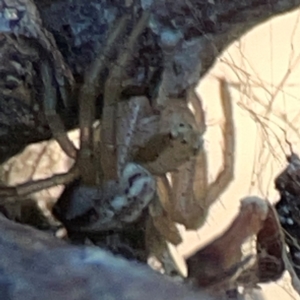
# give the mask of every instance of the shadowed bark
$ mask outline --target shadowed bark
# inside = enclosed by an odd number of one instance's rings
[[[194,294],[184,287],[169,281],[165,278],[144,266],[121,259],[97,248],[71,246],[49,235],[26,226],[17,224],[0,216],[1,235],[0,240],[0,291],[1,299],[9,300],[38,299],[52,300],[56,299],[73,300],[101,300],[105,299],[132,300],[144,299],[149,300],[155,299],[192,300],[213,300],[210,296],[203,294]]]

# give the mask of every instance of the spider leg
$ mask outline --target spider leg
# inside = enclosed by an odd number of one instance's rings
[[[62,121],[56,111],[56,104],[57,102],[56,91],[52,83],[51,74],[51,69],[49,65],[48,61],[44,61],[41,65],[41,73],[43,81],[43,84],[45,88],[44,97],[44,112],[46,117],[53,136],[60,146],[65,153],[71,158],[76,159],[77,150],[71,140],[69,139]]]
[[[45,87],[44,100],[44,108],[46,117],[51,130],[54,137],[67,155],[72,158],[76,159],[77,150],[74,145],[67,136],[64,126],[60,118],[55,111],[56,99],[56,92],[52,84],[50,67],[47,61],[43,61],[41,68],[42,79]],[[69,183],[79,176],[78,167],[75,165],[71,170],[65,173],[53,175],[52,177],[40,180],[25,183],[12,187],[0,187],[0,197],[4,197],[0,201],[4,203],[7,201],[10,202],[17,201],[18,197],[27,195],[57,185]]]
[[[99,54],[85,73],[84,82],[79,93],[79,116],[80,138],[80,146],[78,163],[83,181],[87,184],[95,184],[98,172],[98,177],[103,177],[103,172],[100,164],[95,164],[93,158],[94,151],[93,127],[93,123],[95,120],[95,101],[100,92],[100,87],[99,83],[101,74],[107,63],[107,57],[116,41],[124,31],[128,18],[127,14],[120,20],[119,20],[117,25],[109,36],[106,46]],[[101,151],[97,151],[97,159],[101,161]]]
[[[206,190],[208,184],[207,175],[203,165],[206,163],[206,153],[201,153],[195,158],[187,162],[178,169],[180,170],[171,173],[172,182],[171,197],[171,201],[169,205],[170,211],[173,221],[184,225],[189,230],[195,230],[201,227],[205,220],[207,215],[207,210],[204,202]]]
[[[45,94],[45,114],[52,132],[62,149],[72,158],[76,158],[80,162],[82,167],[86,161],[90,161],[90,142],[92,139],[92,128],[95,97],[97,96],[99,88],[97,84],[99,76],[105,65],[105,58],[110,50],[112,45],[117,38],[121,34],[127,17],[121,19],[118,27],[113,33],[109,39],[107,45],[102,53],[96,58],[95,62],[85,76],[85,83],[81,90],[79,99],[80,101],[80,111],[81,145],[79,153],[79,158],[77,158],[77,150],[73,144],[69,139],[64,128],[62,121],[55,111],[56,99],[55,91],[52,85],[50,66],[47,62],[43,62],[41,68],[44,85],[46,87]],[[83,167],[79,169],[77,162],[68,173],[57,174],[49,178],[25,183],[12,187],[0,187],[1,203],[17,201],[18,197],[23,196],[57,185],[69,183],[78,177],[83,170],[83,175],[89,178],[87,174],[90,169]]]
[[[172,187],[171,187],[167,177],[164,175],[162,176],[157,176],[156,178],[157,192],[157,196],[152,201],[149,206],[149,214],[151,215],[152,219],[154,225],[158,231],[166,240],[170,242],[174,245],[179,245],[182,241],[181,235],[176,226],[175,221],[172,217],[167,211],[170,211],[170,207],[167,205],[172,205],[170,197],[172,194]]]
[[[235,132],[233,116],[233,111],[231,99],[227,83],[224,79],[220,79],[220,90],[221,102],[223,111],[225,118],[225,122],[223,130],[224,142],[224,153],[223,151],[224,166],[214,182],[209,185],[206,197],[206,207],[209,207],[225,190],[234,177],[234,170],[235,162],[234,158],[235,148]]]
[[[44,189],[50,188],[56,185],[60,185],[69,183],[76,179],[79,175],[79,170],[75,164],[68,172],[60,174],[53,175],[52,177],[44,179],[28,182],[11,187],[0,187],[0,203],[3,204],[10,202],[14,202],[18,201],[18,198],[26,196],[32,193],[40,191]]]
[[[141,34],[145,28],[149,19],[149,12],[145,11],[142,15],[138,22],[134,27],[125,45],[125,51],[122,51],[121,55],[118,57],[117,61],[114,65],[111,70],[107,81],[105,85],[105,105],[111,105],[116,103],[120,100],[120,96],[122,89],[121,82],[124,77],[124,69],[132,54],[134,49],[134,46],[138,38]]]
[[[124,78],[124,70],[128,61],[129,61],[130,57],[133,52],[135,43],[138,38],[144,30],[149,18],[149,12],[143,12],[142,16],[134,27],[125,44],[125,49],[121,53],[111,68],[104,89],[104,102],[103,115],[101,127],[101,135],[102,153],[105,158],[102,162],[103,167],[105,170],[105,175],[106,179],[117,179],[121,172],[119,167],[118,154],[116,148],[116,143],[122,143],[117,136],[118,110],[118,102],[120,101],[122,89],[122,81]],[[125,137],[121,137],[122,140]]]

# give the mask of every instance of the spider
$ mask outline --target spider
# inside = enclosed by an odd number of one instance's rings
[[[213,184],[208,185],[206,156],[203,146],[202,137],[205,131],[204,113],[200,101],[191,87],[184,98],[168,99],[162,106],[152,105],[145,96],[138,96],[122,99],[122,82],[124,78],[124,70],[133,52],[135,43],[147,25],[150,12],[144,12],[125,42],[125,48],[114,64],[109,66],[109,74],[104,87],[104,105],[101,122],[100,135],[92,128],[95,120],[95,100],[99,93],[99,76],[107,66],[107,57],[129,22],[129,18],[126,14],[112,31],[105,47],[87,70],[78,97],[79,107],[80,147],[78,151],[68,138],[61,120],[55,111],[56,95],[51,80],[51,67],[48,61],[42,62],[41,68],[45,91],[44,107],[46,116],[54,137],[66,153],[76,161],[70,171],[64,174],[57,174],[50,178],[26,183],[13,187],[3,187],[0,191],[0,197],[8,201],[56,185],[65,185],[79,178],[81,183],[72,190],[68,202],[58,201],[55,211],[56,216],[72,230],[82,232],[98,232],[118,229],[137,220],[148,205],[154,227],[164,238],[174,244],[178,244],[182,240],[174,222],[181,223],[189,229],[198,228],[202,224],[210,205],[227,186],[233,175],[234,130],[229,93],[225,81],[221,80],[220,88],[225,119],[224,134],[225,138],[224,161],[224,169]],[[171,173],[171,184],[167,177],[166,173]],[[189,107],[191,103],[194,113]]]

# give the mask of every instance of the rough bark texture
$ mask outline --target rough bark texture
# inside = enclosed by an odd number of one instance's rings
[[[6,43],[7,35],[12,39],[19,38],[15,45],[21,42],[31,49],[35,41],[52,55],[57,69],[61,65],[55,42],[75,77],[80,83],[85,67],[90,63],[106,41],[110,25],[125,13],[132,12],[131,1],[85,0],[18,0],[1,0],[0,30],[6,34],[1,34],[1,63],[4,67],[1,71],[0,130],[0,163],[18,152],[27,144],[49,138],[51,136],[43,113],[41,96],[43,92],[41,85],[37,55],[30,51],[21,52],[16,45],[6,51],[2,46]],[[196,84],[212,65],[219,54],[224,48],[254,26],[273,16],[295,9],[300,5],[300,0],[271,0],[267,1],[247,0],[224,1],[188,0],[184,1],[154,0],[134,1],[133,25],[135,22],[134,18],[139,16],[142,10],[148,9],[152,11],[150,24],[139,40],[127,71],[130,80],[124,83],[127,95],[142,94],[152,97],[160,97],[162,89],[166,95],[176,96],[182,95],[189,86]],[[77,125],[76,101],[69,103],[60,100],[56,108],[69,128]],[[17,61],[26,72],[18,70],[18,80],[11,80],[11,68],[7,64],[10,60]],[[4,19],[6,15],[2,10],[6,8],[17,8],[17,20],[8,22]],[[20,81],[24,83],[17,93],[3,92],[2,88],[13,89]],[[115,47],[122,50],[123,40]],[[24,56],[27,61],[26,66],[22,65],[24,61]],[[50,40],[45,43],[45,36]],[[50,32],[54,35],[55,41],[52,38]],[[38,11],[33,7],[36,3]],[[13,56],[6,54],[13,52]]]
[[[154,299],[191,300],[213,300],[210,296],[200,293],[195,294],[178,284],[169,281],[162,276],[144,266],[118,258],[96,248],[70,246],[61,241],[47,234],[28,227],[14,223],[0,216],[1,235],[0,240],[0,294],[2,300],[30,300],[37,299],[52,300],[56,299],[73,300],[102,300],[106,299],[127,300],[137,300],[141,299],[150,300]]]

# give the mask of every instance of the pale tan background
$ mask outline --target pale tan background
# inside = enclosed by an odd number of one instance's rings
[[[278,200],[278,196],[274,188],[273,180],[286,165],[285,153],[289,153],[289,148],[284,141],[286,137],[293,145],[294,151],[300,154],[300,28],[300,9],[293,12],[273,19],[257,27],[227,49],[206,77],[201,81],[198,90],[204,103],[208,127],[205,137],[209,160],[209,173],[212,180],[222,165],[222,137],[220,127],[222,123],[222,113],[219,102],[218,85],[217,77],[224,77],[231,87],[232,100],[234,104],[234,115],[236,132],[235,177],[226,191],[213,206],[206,225],[196,233],[189,232],[185,234],[185,243],[179,247],[180,252],[187,254],[198,245],[204,244],[227,226],[239,207],[239,199],[248,195],[259,195],[273,202]],[[290,295],[288,278],[276,284],[265,286],[265,299],[300,299],[299,295]]]
[[[300,115],[300,9],[291,13],[275,18],[268,22],[257,27],[241,39],[229,47],[218,60],[214,67],[200,83],[198,91],[203,101],[206,114],[208,129],[205,135],[205,146],[208,153],[209,163],[209,178],[213,179],[222,165],[222,144],[221,125],[223,121],[221,112],[217,77],[225,77],[230,87],[234,109],[234,115],[236,132],[235,177],[224,194],[218,199],[211,209],[210,215],[205,226],[198,232],[189,232],[184,234],[184,243],[178,249],[179,253],[186,255],[200,245],[205,244],[228,225],[239,208],[239,199],[248,195],[259,195],[273,202],[279,199],[273,187],[273,180],[286,165],[285,154],[290,152],[285,143],[285,137],[293,143],[295,152],[300,153],[300,139],[299,135]],[[66,171],[72,163],[60,150],[56,142],[28,146],[24,152],[22,160],[13,157],[1,172],[0,176],[9,184],[15,184],[32,179],[49,177],[51,174]],[[264,286],[264,299],[300,299],[300,297],[295,295],[290,287],[288,276],[278,283]],[[52,200],[57,198],[62,188],[57,187],[37,194],[35,198]],[[70,133],[75,140],[78,136],[78,132]],[[44,200],[39,202],[42,206],[46,204]]]

